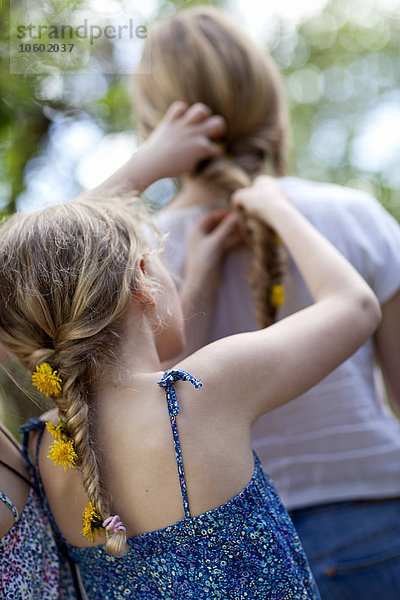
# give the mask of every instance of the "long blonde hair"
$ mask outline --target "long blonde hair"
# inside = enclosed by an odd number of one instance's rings
[[[110,516],[112,499],[111,490],[105,490],[102,482],[101,471],[94,441],[96,382],[117,362],[119,343],[127,309],[133,294],[149,294],[149,284],[143,276],[139,275],[138,262],[150,249],[140,226],[140,218],[126,202],[116,201],[105,203],[76,201],[28,214],[15,214],[0,228],[0,340],[30,372],[37,365],[48,361],[59,373],[62,379],[62,392],[53,398],[77,452],[85,490],[97,513],[104,519]],[[126,535],[119,533],[110,535],[105,547],[109,553],[119,556],[126,550]]]
[[[156,126],[171,103],[178,99],[190,104],[203,101],[216,114],[222,115],[226,120],[227,132],[223,141],[225,152],[223,156],[204,162],[194,175],[218,185],[230,193],[251,183],[252,179],[268,168],[277,176],[287,173],[286,161],[288,130],[288,114],[278,71],[270,56],[263,52],[221,12],[215,8],[202,6],[184,10],[171,18],[154,25],[144,49],[142,60],[151,63],[151,75],[135,75],[133,92],[135,123],[140,134],[146,138]],[[285,258],[274,231],[255,218],[243,215],[242,230],[253,255],[250,279],[252,285],[256,316],[261,326],[267,326],[275,320],[277,307],[273,301],[272,289],[280,283],[284,272]]]

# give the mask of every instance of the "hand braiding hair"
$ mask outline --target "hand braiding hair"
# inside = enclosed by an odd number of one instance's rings
[[[260,327],[264,328],[275,322],[278,306],[274,299],[273,289],[281,283],[286,267],[287,257],[283,247],[280,243],[275,231],[266,225],[262,220],[242,212],[238,212],[239,220],[239,225],[243,238],[251,253],[251,266],[249,274],[249,279],[252,290],[255,316]],[[226,190],[231,194],[236,190],[251,184],[251,178],[236,162],[233,158],[220,158],[211,160],[209,165],[202,169],[201,174],[204,178]]]

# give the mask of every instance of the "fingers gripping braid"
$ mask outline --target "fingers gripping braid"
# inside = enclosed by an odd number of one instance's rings
[[[239,215],[239,225],[244,239],[251,252],[252,258],[249,279],[253,294],[254,311],[259,327],[266,327],[275,322],[278,308],[283,299],[283,291],[279,294],[274,293],[278,290],[283,290],[281,283],[285,270],[287,258],[275,231],[259,219],[242,212]],[[201,172],[201,176],[231,193],[240,188],[251,184],[251,178],[244,169],[237,164],[235,157],[218,157],[205,166]],[[241,157],[248,166],[250,172],[257,174],[261,171],[260,156],[254,153],[251,169],[251,151],[246,158]]]

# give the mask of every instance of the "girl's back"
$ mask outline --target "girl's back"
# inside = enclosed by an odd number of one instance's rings
[[[242,456],[248,456],[248,448],[242,448],[239,430],[237,447],[220,435],[223,427],[206,416],[212,409],[210,396],[190,388],[189,381],[199,384],[184,371],[169,371],[164,376],[165,391],[154,383],[155,394],[149,391],[150,378],[146,378],[145,385],[135,384],[136,395],[133,400],[123,393],[125,407],[114,406],[99,416],[99,451],[105,455],[104,482],[118,500],[115,505],[128,529],[129,555],[119,559],[107,555],[102,547],[88,542],[82,549],[81,522],[82,508],[88,500],[78,478],[69,472],[68,477],[53,468],[45,458],[50,440],[43,423],[32,421],[30,429],[39,431],[39,469],[52,515],[66,540],[69,553],[80,569],[89,599],[130,597],[145,598],[234,598],[238,597],[282,599],[298,598],[302,599],[317,598],[318,594],[297,536],[271,482],[265,475],[257,458],[248,466]],[[179,427],[174,429],[178,409],[165,398],[172,394],[175,386],[179,392]],[[230,491],[234,470],[243,472],[244,480],[234,492]],[[146,409],[134,406],[146,397]],[[129,431],[117,423],[130,423]],[[242,443],[249,445],[247,432]],[[181,378],[188,382],[175,384]]]
[[[169,526],[184,517],[173,439],[164,390],[156,384],[162,377],[162,372],[135,378],[131,388],[116,389],[113,385],[102,394],[102,401],[97,413],[96,445],[102,458],[102,475],[106,489],[112,490],[116,509],[131,536]],[[223,407],[207,384],[198,390],[187,384],[179,383],[177,389],[181,411],[179,417],[179,433],[184,459],[189,501],[192,516],[198,515],[222,504],[241,491],[253,476],[254,464],[249,451],[248,428],[240,423],[237,415]],[[39,466],[49,505],[61,532],[67,541],[78,546],[92,546],[91,542],[82,537],[82,512],[88,501],[79,472],[73,469],[62,470],[46,458],[54,438],[45,430],[40,444]],[[56,411],[45,416],[57,422]]]

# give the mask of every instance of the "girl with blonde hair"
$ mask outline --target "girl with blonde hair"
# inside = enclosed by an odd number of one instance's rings
[[[170,103],[177,99],[188,103],[202,102],[217,114],[224,115],[226,130],[221,146],[224,152],[198,166],[194,177],[184,177],[181,191],[168,208],[175,211],[188,207],[198,206],[227,208],[230,195],[236,190],[249,185],[252,179],[263,172],[267,163],[271,173],[281,176],[287,173],[286,159],[288,120],[287,109],[278,73],[273,62],[245,38],[222,13],[204,6],[183,11],[167,21],[154,24],[141,60],[151,65],[151,75],[137,75],[134,81],[134,119],[139,134],[146,138],[154,128]],[[273,290],[279,290],[286,261],[275,232],[258,219],[243,213],[241,232],[251,249],[250,277],[255,310],[259,325],[263,327],[274,322],[277,309]],[[205,331],[203,322],[199,327]],[[162,219],[159,224],[164,228]]]
[[[76,356],[77,342],[72,339],[90,325],[79,321],[78,313],[83,308],[76,303],[90,303],[90,279],[82,279],[77,285],[81,294],[76,293],[74,306],[68,308],[77,315],[73,326],[63,323],[58,334],[64,343],[55,353],[55,343],[49,337],[49,331],[67,308],[69,298],[62,295],[69,292],[68,279],[71,273],[68,258],[72,260],[74,248],[51,246],[55,242],[45,217],[41,224],[41,232],[49,246],[41,246],[30,224],[33,217],[28,215],[15,215],[3,229],[3,243],[8,234],[18,236],[17,231],[24,232],[19,251],[23,266],[21,270],[9,255],[10,263],[4,256],[1,268],[9,283],[14,280],[13,298],[26,294],[20,314],[7,312],[17,308],[7,295],[3,296],[2,315],[2,334],[8,348],[26,364],[31,360],[41,365],[33,377],[34,382],[48,394],[59,392],[59,377],[51,374],[45,387],[41,386],[50,368],[43,362],[55,354],[69,376],[65,381],[60,408],[71,432],[76,438],[76,446],[85,456],[81,463],[84,475],[90,470],[91,460],[90,452],[82,452],[86,442],[81,433],[83,408],[79,406],[79,385],[75,382],[83,368]],[[77,572],[58,542],[51,527],[51,515],[47,515],[40,498],[40,489],[35,474],[36,461],[29,458],[28,438],[30,429],[42,426],[41,421],[34,421],[25,428],[23,450],[0,422],[0,597],[16,600],[53,600],[81,598]],[[90,195],[96,195],[117,191],[122,194],[136,188],[140,190],[158,177],[176,175],[197,163],[197,161],[221,152],[211,139],[223,132],[224,124],[220,117],[210,117],[204,106],[197,105],[188,110],[180,103],[175,103],[171,108],[148,143],[117,173]],[[76,456],[71,440],[63,442],[63,433],[59,431],[55,434],[58,440],[51,452],[62,465],[66,459]],[[61,208],[51,212],[53,230],[61,231],[61,215],[65,216],[65,210]],[[62,254],[66,262],[61,273],[57,272],[57,254]],[[52,298],[47,297],[45,288],[54,274]],[[74,249],[88,258],[87,248],[83,248],[81,238]],[[4,361],[7,352],[0,346],[0,362]],[[91,312],[88,318],[94,328],[95,315]],[[91,352],[90,344],[82,341],[81,346]],[[108,253],[105,239],[101,241],[103,252]],[[45,304],[51,305],[52,313]],[[79,214],[84,217],[83,208]]]
[[[225,118],[227,128],[221,144],[224,153],[203,163],[180,179],[181,186],[175,198],[158,213],[157,225],[170,236],[162,259],[181,282],[181,295],[186,318],[187,354],[218,338],[266,326],[310,305],[312,300],[306,282],[294,263],[298,257],[254,213],[245,211],[239,220],[246,245],[229,252],[219,274],[215,272],[212,248],[208,243],[202,254],[190,253],[190,247],[207,233],[200,221],[212,208],[232,209],[232,194],[265,170],[277,178],[271,193],[284,193],[298,210],[338,248],[372,286],[382,306],[383,319],[374,339],[369,339],[358,352],[314,388],[286,406],[277,409],[258,420],[253,429],[253,444],[266,471],[270,474],[294,520],[324,598],[374,598],[379,594],[394,600],[400,595],[400,532],[398,521],[400,506],[400,426],[384,405],[375,365],[379,362],[396,407],[400,396],[398,358],[400,354],[400,226],[374,199],[359,191],[287,176],[286,161],[288,126],[286,105],[278,72],[271,59],[219,10],[201,6],[183,11],[153,26],[144,53],[144,60],[151,60],[151,74],[134,78],[135,110],[136,127],[145,137],[152,131],[165,107],[171,100],[202,101]],[[186,233],[197,223],[197,231],[188,239]],[[329,340],[321,338],[321,352]]]
[[[300,543],[272,484],[250,447],[251,424],[262,414],[280,406],[319,381],[363,343],[379,323],[379,303],[366,283],[335,249],[288,203],[274,180],[265,176],[233,196],[234,207],[276,230],[293,253],[316,304],[270,327],[215,342],[163,372],[161,364],[181,352],[184,342],[182,311],[177,290],[157,254],[144,217],[124,200],[94,200],[96,194],[30,214],[13,215],[0,229],[0,340],[33,374],[34,385],[53,398],[56,407],[46,428],[44,420],[35,420],[24,427],[48,514],[80,571],[89,600],[128,598],[156,599],[267,598],[271,600],[314,599],[320,598]],[[209,138],[222,133],[223,122],[201,105],[194,105],[178,117],[171,113],[146,153],[142,152],[101,187],[106,196],[112,187],[127,191],[134,184],[141,189],[149,183],[151,170],[163,177],[219,152]],[[196,241],[196,254],[202,255],[205,246],[213,246],[217,269],[236,220],[230,216],[208,223],[208,234]],[[195,153],[188,142],[196,130]]]

